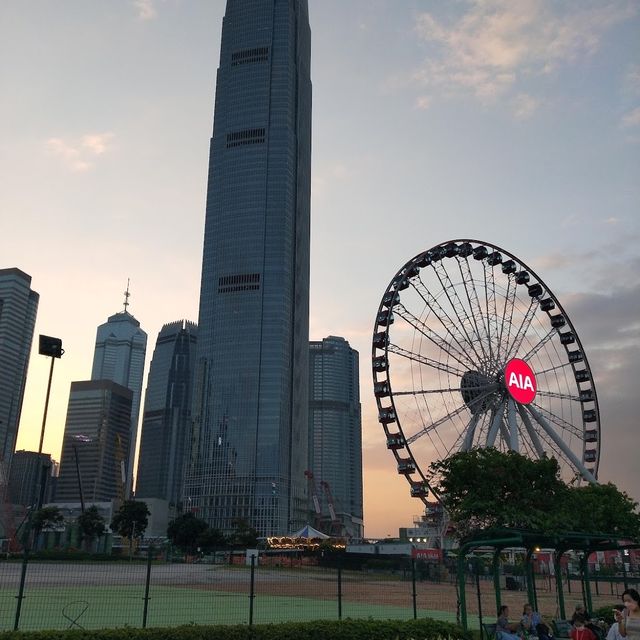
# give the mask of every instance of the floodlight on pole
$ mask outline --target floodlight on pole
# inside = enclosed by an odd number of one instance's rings
[[[83,434],[80,434],[72,436],[72,447],[74,451],[75,462],[77,477],[81,510],[81,514],[85,512],[85,509],[81,476],[79,464],[78,452],[77,448],[78,444],[83,444],[92,442],[91,438]]]

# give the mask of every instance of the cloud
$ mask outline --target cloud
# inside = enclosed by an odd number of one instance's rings
[[[469,92],[485,103],[491,103],[511,90],[514,85],[528,76],[549,74],[562,65],[574,62],[597,51],[603,36],[608,29],[632,15],[635,9],[631,3],[612,3],[604,4],[570,3],[570,9],[565,5],[555,5],[549,0],[521,0],[515,3],[510,0],[466,0],[467,11],[451,23],[446,24],[429,13],[423,13],[418,16],[415,29],[421,39],[436,48],[436,52],[414,75],[414,81],[420,86],[436,86],[447,92]],[[529,103],[521,112],[530,115],[533,103]]]
[[[155,8],[153,0],[134,0],[134,6],[138,13],[138,18],[141,20],[149,20],[153,19],[157,16],[157,12]]]
[[[108,145],[115,135],[109,131],[108,133],[86,134],[75,140],[71,139],[65,139],[58,137],[52,137],[45,141],[45,148],[48,153],[61,159],[68,168],[75,172],[85,172],[93,168],[94,164],[92,161],[94,157],[105,153],[108,149]]]
[[[521,93],[514,98],[512,102],[514,116],[520,120],[524,120],[530,118],[536,111],[539,105],[539,101],[527,94]]]
[[[419,96],[417,97],[415,102],[415,106],[417,109],[424,110],[428,109],[431,103],[431,101],[430,97],[426,96],[422,95],[424,96]]]
[[[640,125],[640,107],[638,107],[624,115],[621,121],[621,126],[626,128]]]

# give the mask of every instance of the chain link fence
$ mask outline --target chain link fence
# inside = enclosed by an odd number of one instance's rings
[[[427,566],[410,558],[401,558],[386,568],[354,567],[335,560],[328,566],[283,563],[279,565],[263,564],[260,558],[243,557],[243,564],[219,564],[171,562],[158,558],[150,548],[146,558],[115,561],[48,561],[27,557],[0,561],[0,630],[173,626],[185,624],[245,624],[326,619],[405,619],[429,617],[454,622],[459,619],[459,588],[455,573],[443,565]],[[480,617],[485,622],[494,622],[496,617],[493,578],[483,573],[470,571],[465,584],[469,627],[479,629]],[[594,607],[607,606],[617,601],[627,584],[637,584],[639,580],[633,573],[620,577],[612,571],[592,576],[591,587]],[[538,575],[536,579],[538,606],[543,616],[551,620],[559,616],[554,576]],[[510,606],[512,619],[517,620],[527,597],[523,579],[517,575],[503,577],[502,603]],[[583,586],[578,576],[563,577],[567,612],[583,599]]]

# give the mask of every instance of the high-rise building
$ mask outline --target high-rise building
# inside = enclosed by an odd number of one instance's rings
[[[19,450],[14,453],[12,460],[9,479],[9,499],[12,504],[28,507],[49,502],[51,498],[53,462],[50,455],[31,451]]]
[[[94,355],[91,380],[110,380],[131,390],[133,394],[132,399],[130,433],[127,439],[128,445],[125,462],[126,468],[126,495],[131,494],[133,471],[144,368],[147,338],[147,334],[141,329],[139,321],[127,311],[129,292],[125,293],[125,310],[109,317],[107,322],[98,327]]]
[[[236,519],[245,519],[263,535],[283,533],[304,525],[307,499],[304,473],[307,459],[311,115],[310,36],[307,0],[228,0],[223,24],[210,155],[192,423],[193,428],[183,496],[212,525],[228,532]]]
[[[159,333],[149,371],[142,422],[141,442],[136,483],[136,498],[157,498],[166,500],[176,506],[181,498],[180,494],[185,443],[189,434],[188,423],[190,416],[193,372],[197,337],[197,324],[186,321],[179,321],[164,325]]]
[[[330,336],[320,341],[310,341],[309,382],[309,467],[317,484],[321,509],[327,529],[331,528],[333,533],[340,533],[360,539],[363,533],[363,497],[361,415],[359,385],[359,355],[344,338]],[[333,499],[333,509],[337,522],[332,522],[331,509],[328,502]]]
[[[81,485],[85,503],[108,501],[122,496],[122,490],[120,458],[124,458],[129,445],[133,391],[110,380],[72,382],[66,419],[60,468],[56,491],[56,502],[79,502]]]
[[[0,468],[0,473],[6,475],[15,447],[23,400],[28,366],[37,311],[39,295],[30,289],[31,277],[17,268],[0,269],[0,462],[4,469]]]

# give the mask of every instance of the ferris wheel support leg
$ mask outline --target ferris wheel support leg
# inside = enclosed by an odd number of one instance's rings
[[[597,484],[597,480],[589,470],[587,470],[579,459],[550,425],[546,420],[535,408],[528,406],[527,409],[536,421],[554,441],[556,444],[567,457],[576,469],[579,471],[583,478],[593,484]]]
[[[516,420],[516,410],[514,401],[509,398],[507,408],[507,417],[510,435],[510,448],[511,450],[519,453],[519,449],[518,426]]]
[[[545,451],[543,446],[533,426],[529,417],[524,409],[523,405],[518,405],[518,411],[525,426],[528,434],[539,458],[543,458],[545,455]]]
[[[461,450],[464,451],[469,451],[472,447],[473,443],[473,439],[475,432],[476,427],[480,417],[480,413],[476,413],[478,414],[473,415],[467,427],[466,432],[465,438]]]
[[[493,417],[491,426],[487,436],[486,445],[488,447],[494,447],[499,427],[502,423],[505,404],[501,403],[495,410]]]

